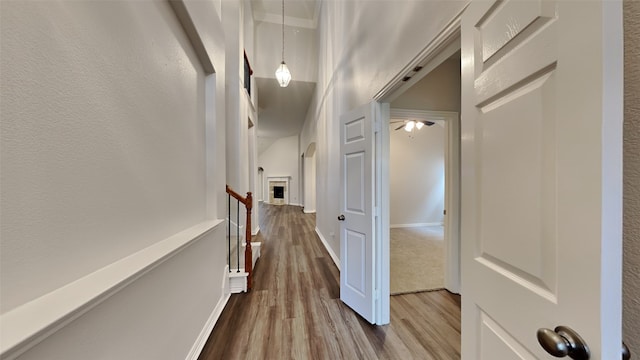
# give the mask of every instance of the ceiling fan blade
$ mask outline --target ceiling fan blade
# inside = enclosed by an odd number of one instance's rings
[[[404,124],[400,126],[395,129],[395,130],[399,130],[404,127],[406,126]]]

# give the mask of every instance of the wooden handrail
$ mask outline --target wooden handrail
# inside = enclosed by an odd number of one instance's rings
[[[245,270],[248,274],[247,279],[247,291],[251,290],[252,280],[252,265],[251,228],[252,198],[252,193],[248,191],[246,197],[243,197],[232,189],[226,184],[226,192],[241,203],[245,205],[246,211],[246,229],[245,238],[246,242],[245,253]]]
[[[227,185],[226,186],[226,192],[234,198],[238,200],[238,201],[242,203],[246,206],[247,204],[247,198],[251,196],[250,194],[252,193],[248,192],[247,195],[248,195],[246,198],[242,196],[236,192]]]

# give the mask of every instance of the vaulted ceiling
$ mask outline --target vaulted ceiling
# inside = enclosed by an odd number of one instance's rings
[[[258,92],[258,152],[260,153],[278,138],[295,135],[301,131],[314,90],[317,76],[317,61],[316,32],[319,10],[319,0],[285,0],[285,26],[284,33],[285,49],[284,58],[292,74],[292,80],[287,88],[281,88],[275,78],[275,70],[282,60],[282,0],[250,0],[255,28],[255,58],[253,66]]]
[[[285,27],[284,31],[285,49],[284,58],[292,74],[292,80],[287,88],[281,88],[275,78],[275,71],[282,59],[282,0],[250,0],[255,29],[254,43],[255,49],[253,69],[258,89],[258,152],[261,153],[279,138],[300,134],[305,120],[307,111],[315,90],[319,55],[317,51],[317,26],[321,0],[285,0]],[[439,72],[434,70],[434,74],[425,77],[396,99],[392,106],[410,109],[432,109],[445,110],[442,104],[433,105],[424,99],[426,89],[435,89],[442,86],[442,79],[433,79]],[[460,63],[458,52],[450,61]],[[459,82],[459,77],[455,80],[452,76],[450,81]],[[434,87],[434,82],[440,84]]]
[[[317,23],[317,18],[319,11],[320,2],[315,0],[285,0],[285,24],[301,27],[308,27],[315,28]],[[281,0],[251,0],[253,15],[255,21],[266,21],[280,24],[282,15],[282,4]]]

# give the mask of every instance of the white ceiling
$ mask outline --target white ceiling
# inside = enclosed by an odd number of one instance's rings
[[[320,2],[315,0],[286,0],[284,4],[285,12],[285,24],[301,27],[307,27],[316,28]],[[282,20],[282,0],[251,0],[253,16],[255,21],[263,21],[281,24]]]
[[[261,135],[267,137],[281,137],[295,135],[301,131],[302,127],[302,123],[300,120],[304,121],[309,103],[313,94],[315,87],[315,83],[292,80],[287,88],[280,87],[276,80],[271,78],[257,78],[256,81],[260,90],[258,99],[259,125]]]
[[[277,139],[298,134],[302,129],[315,87],[317,68],[317,52],[315,42],[319,2],[315,0],[285,0],[285,59],[292,73],[292,80],[287,88],[281,88],[275,79],[275,70],[281,60],[282,32],[282,2],[278,0],[250,0],[255,26],[256,59],[253,65],[256,84],[258,91],[258,152],[261,153]]]

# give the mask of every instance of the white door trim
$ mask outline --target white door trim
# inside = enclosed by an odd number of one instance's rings
[[[375,151],[374,155],[375,197],[375,203],[377,212],[376,221],[374,225],[376,235],[375,239],[376,253],[376,280],[375,284],[378,296],[375,306],[377,325],[390,324],[390,224],[389,171],[390,137],[389,125],[390,117],[390,107],[388,103],[376,103],[374,116],[375,136],[374,141]]]

